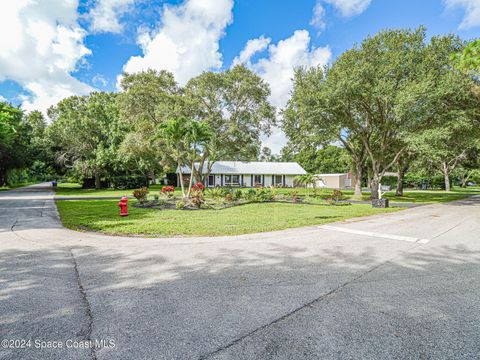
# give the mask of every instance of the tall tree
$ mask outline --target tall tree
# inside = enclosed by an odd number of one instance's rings
[[[23,119],[23,111],[5,102],[0,102],[0,186],[6,185],[7,179],[7,172],[11,169],[20,168],[26,165],[29,159],[28,146],[28,139],[26,135],[26,125]]]
[[[361,141],[359,133],[348,128],[354,120],[350,112],[334,111],[331,105],[333,96],[331,87],[327,84],[325,68],[313,68],[309,69],[299,68],[295,71],[294,82],[294,88],[290,99],[284,112],[282,127],[289,141],[288,146],[293,153],[301,154],[305,151],[311,151],[320,147],[325,147],[334,142],[340,142],[350,156],[353,164],[353,170],[355,178],[355,198],[361,198],[362,194],[361,186],[367,154]],[[310,171],[318,170],[310,167]]]
[[[185,87],[185,102],[188,112],[193,119],[207,124],[212,135],[199,156],[199,165],[195,169],[195,175],[198,181],[205,182],[215,161],[223,159],[236,160],[247,160],[257,157],[260,151],[260,136],[268,133],[275,120],[275,111],[268,101],[270,90],[268,84],[251,71],[242,66],[237,66],[222,73],[206,72],[190,80]]]
[[[95,180],[95,188],[101,188],[101,177],[106,174],[107,170],[116,168],[121,160],[117,156],[119,146],[123,138],[123,133],[118,121],[118,110],[116,104],[116,94],[99,92],[84,96],[73,96],[63,100],[47,111],[53,123],[48,127],[47,134],[54,152],[56,161],[84,176],[93,176]]]

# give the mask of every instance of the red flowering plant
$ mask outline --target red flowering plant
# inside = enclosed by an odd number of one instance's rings
[[[192,186],[192,190],[195,191],[199,191],[203,192],[205,190],[205,186],[200,182],[198,182],[198,183]]]
[[[174,193],[174,186],[163,186],[161,190],[161,193],[165,195],[170,198],[173,197]]]

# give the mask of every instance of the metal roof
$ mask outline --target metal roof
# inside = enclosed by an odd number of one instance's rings
[[[211,174],[257,174],[280,175],[302,175],[307,173],[297,162],[253,162],[231,161],[218,161],[213,164]],[[181,172],[186,174],[190,173],[190,168],[184,165]],[[207,167],[204,163],[204,173]],[[196,163],[196,167],[198,168],[198,163]],[[177,173],[180,171],[177,167]]]

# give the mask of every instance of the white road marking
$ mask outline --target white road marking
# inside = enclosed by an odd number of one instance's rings
[[[352,229],[327,225],[318,226],[319,229],[329,230],[348,233],[373,237],[389,239],[401,241],[414,242],[425,244],[429,242],[429,239],[424,239],[412,237],[396,235],[372,232]]]

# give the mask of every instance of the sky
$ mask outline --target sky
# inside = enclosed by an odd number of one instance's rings
[[[0,101],[7,101],[28,111],[37,110],[44,112],[64,97],[87,94],[92,91],[118,91],[118,84],[123,72],[134,73],[150,68],[170,70],[181,85],[204,71],[223,71],[236,64],[243,64],[256,73],[270,85],[271,91],[270,101],[279,109],[284,107],[291,91],[293,71],[297,66],[314,66],[331,64],[341,53],[368,36],[387,28],[415,28],[421,25],[426,26],[428,36],[453,33],[466,40],[480,37],[480,0],[194,0],[0,0],[0,97]],[[274,129],[272,136],[263,139],[264,146],[270,147],[277,154],[287,141],[280,129]]]

